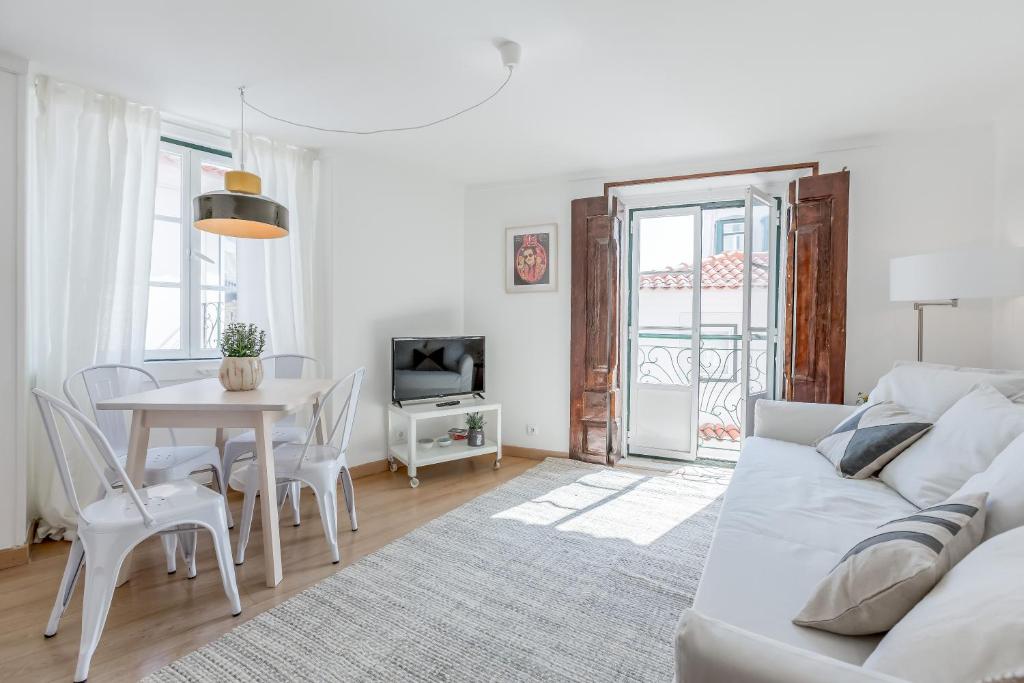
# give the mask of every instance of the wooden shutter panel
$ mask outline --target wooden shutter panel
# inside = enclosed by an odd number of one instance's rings
[[[844,399],[846,328],[848,211],[849,199],[849,171],[805,177],[793,182],[789,186],[789,215],[787,237],[786,299],[784,350],[785,397],[789,400],[828,403],[842,403]]]
[[[609,214],[607,200],[602,196],[572,201],[571,288],[570,422],[570,458],[611,465],[619,459],[620,400],[618,362],[618,316],[621,219]]]

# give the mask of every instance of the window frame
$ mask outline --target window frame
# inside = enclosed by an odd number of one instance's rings
[[[160,140],[160,150],[180,155],[182,159],[181,204],[178,217],[154,213],[154,221],[177,222],[180,226],[180,270],[178,283],[149,279],[148,287],[179,288],[179,325],[179,347],[175,349],[145,349],[144,361],[210,360],[220,357],[218,349],[204,349],[202,345],[202,296],[204,291],[215,290],[230,291],[226,285],[202,285],[202,233],[193,227],[193,198],[201,193],[202,163],[211,163],[232,168],[232,154],[227,151],[163,136]],[[222,265],[223,248],[217,262]],[[148,308],[147,304],[147,330],[148,326]],[[235,291],[237,297],[237,281]]]

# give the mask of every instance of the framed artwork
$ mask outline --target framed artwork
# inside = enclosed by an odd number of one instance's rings
[[[506,291],[510,293],[522,293],[552,291],[557,291],[557,271],[558,259],[557,224],[547,224],[506,228]]]

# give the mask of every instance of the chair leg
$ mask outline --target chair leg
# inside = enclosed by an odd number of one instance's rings
[[[337,538],[337,502],[336,487],[327,487],[321,491],[314,490],[318,503],[322,523],[326,537],[331,549],[332,561],[335,565],[340,562],[340,555]]]
[[[161,539],[165,553],[167,569],[167,574],[174,574],[176,571],[176,560],[177,538],[176,534],[162,534]]]
[[[255,502],[257,491],[257,485],[255,481],[251,481],[247,483],[244,495],[242,509],[242,517],[240,525],[236,550],[234,561],[236,565],[240,565],[244,563],[246,547],[248,543],[255,506]]]
[[[293,526],[300,526],[301,522],[300,508],[301,482],[297,481],[291,483],[290,499],[293,515]]]
[[[240,454],[230,450],[225,446],[221,467],[222,479],[224,485],[222,491],[225,498],[225,503],[227,507],[229,483],[233,466]],[[228,522],[229,528],[234,528],[234,521],[228,505]]]
[[[234,527],[234,523],[228,500],[228,489],[227,480],[224,474],[224,470],[219,466],[210,465],[213,475],[213,480],[219,492],[223,498],[228,526],[228,528]]]
[[[230,544],[230,537],[226,527],[216,524],[212,532],[215,552],[221,576],[223,588],[230,603],[233,617],[241,614],[240,598],[237,586],[235,572],[232,563]]]
[[[84,547],[80,539],[76,538],[72,544],[63,576],[59,586],[56,598],[44,635],[48,638],[56,635],[61,617],[65,611],[73,593],[84,563]]]
[[[101,547],[93,550],[87,559],[82,616],[82,626],[80,646],[74,680],[79,683],[87,679],[91,660],[101,637],[113,595],[121,563],[107,564],[109,558],[118,556],[116,549]]]
[[[346,505],[350,519],[352,531],[356,531],[358,527],[355,504],[354,487],[352,478],[348,467],[342,467],[341,472],[341,476]]]
[[[186,565],[187,578],[191,579],[195,578],[197,574],[196,567],[196,555],[198,531],[186,531],[178,534],[184,562]]]

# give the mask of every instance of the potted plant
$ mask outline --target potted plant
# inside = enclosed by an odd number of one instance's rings
[[[266,333],[255,324],[234,322],[226,325],[220,340],[220,347],[223,357],[219,372],[219,379],[223,387],[229,391],[246,391],[255,389],[262,382],[264,371],[260,356],[264,350]]]
[[[466,424],[468,431],[467,442],[469,447],[478,447],[484,445],[485,439],[483,428],[486,423],[482,413],[477,412],[467,414],[466,419]]]

